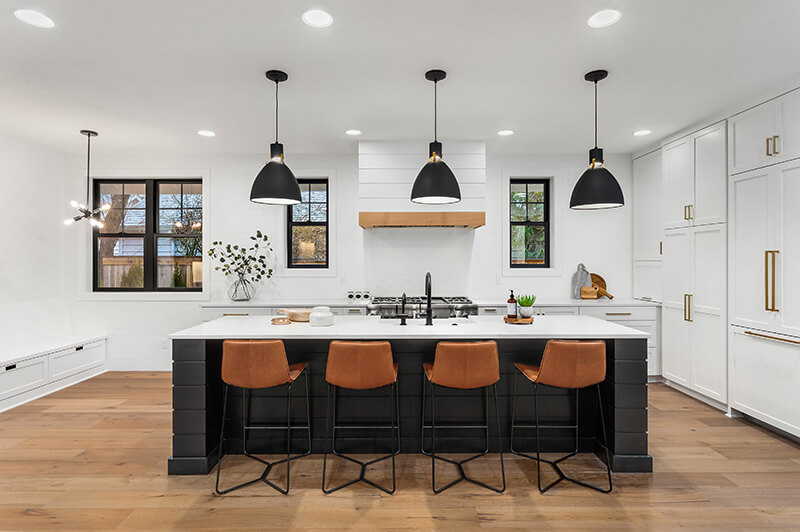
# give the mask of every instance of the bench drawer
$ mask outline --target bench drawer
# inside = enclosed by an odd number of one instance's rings
[[[0,399],[2,399],[16,395],[37,387],[46,384],[48,380],[48,356],[45,355],[11,364],[0,366]]]
[[[50,379],[60,379],[85,370],[101,365],[105,362],[105,341],[101,340],[72,348],[55,352],[49,355],[49,371]]]

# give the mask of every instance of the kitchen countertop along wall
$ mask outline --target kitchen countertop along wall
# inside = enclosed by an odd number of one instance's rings
[[[202,303],[200,308],[270,308],[274,307],[289,308],[321,306],[338,307],[365,307],[369,302],[363,300],[355,301],[344,298],[338,299],[317,299],[300,298],[296,299],[280,299],[249,302],[216,301]],[[633,299],[621,299],[617,298],[610,300],[604,298],[595,300],[567,299],[537,300],[535,307],[571,307],[575,306],[586,307],[625,307],[629,306],[646,307],[659,307],[660,303],[649,301]],[[472,300],[478,307],[490,306],[506,306],[506,301],[482,299]]]

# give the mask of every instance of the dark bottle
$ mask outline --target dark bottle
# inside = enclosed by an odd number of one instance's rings
[[[510,318],[517,318],[517,302],[515,298],[512,289],[510,292],[510,296],[507,302],[507,316]]]

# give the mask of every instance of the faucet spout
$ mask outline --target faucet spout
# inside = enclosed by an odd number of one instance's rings
[[[431,278],[431,273],[427,271],[425,279],[425,292],[427,301],[426,304],[426,325],[431,326],[433,325],[432,308],[432,299]]]

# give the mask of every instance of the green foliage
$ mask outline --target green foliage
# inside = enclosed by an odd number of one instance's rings
[[[536,299],[536,295],[519,295],[517,298],[517,302],[520,306],[525,307],[530,307],[535,303]]]
[[[173,270],[172,281],[172,287],[186,287],[186,280],[180,267],[176,265]]]
[[[207,252],[210,257],[218,261],[220,265],[215,267],[215,270],[223,272],[226,276],[235,275],[243,279],[249,278],[256,282],[272,276],[273,270],[267,266],[267,254],[273,251],[267,236],[259,230],[250,239],[254,244],[250,246],[226,244],[221,241],[212,241],[212,248]]]
[[[143,281],[143,267],[138,264],[133,264],[121,278],[120,281],[120,287],[127,288],[140,288],[144,286]]]

